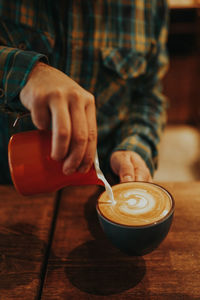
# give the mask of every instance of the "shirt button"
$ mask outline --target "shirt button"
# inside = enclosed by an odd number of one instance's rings
[[[4,95],[4,91],[1,87],[0,89],[0,97],[1,99]]]
[[[20,42],[22,43],[19,43],[18,48],[22,50],[25,50],[26,48],[26,44],[24,42]]]

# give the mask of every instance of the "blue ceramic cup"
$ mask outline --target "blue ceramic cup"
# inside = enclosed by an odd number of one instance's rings
[[[167,235],[171,225],[173,217],[175,205],[174,200],[170,193],[165,189],[157,184],[144,182],[130,182],[116,185],[112,187],[116,204],[111,203],[106,192],[100,195],[96,208],[101,226],[104,232],[113,245],[129,255],[143,255],[152,251],[157,248]]]

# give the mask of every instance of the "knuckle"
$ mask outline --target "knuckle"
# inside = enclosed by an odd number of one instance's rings
[[[74,138],[75,143],[81,146],[85,144],[87,141],[87,137],[85,132],[81,132],[77,134],[76,135]]]
[[[97,135],[97,133],[95,129],[90,129],[88,136],[88,141],[91,142],[96,141]]]
[[[40,101],[45,98],[45,93],[43,89],[38,87],[39,88],[34,88],[32,92],[33,94],[33,99],[36,101]]]
[[[47,94],[47,98],[54,99],[59,99],[63,98],[63,93],[64,95],[63,89],[56,87],[58,88],[56,88],[52,90]]]
[[[93,95],[91,93],[84,90],[80,88],[75,88],[77,89],[72,89],[68,95],[66,96],[69,96],[72,102],[75,101],[75,102],[79,102],[84,105],[86,106],[92,103],[93,104],[95,103],[95,99]]]
[[[33,93],[32,102],[32,109],[36,109],[41,105],[42,105],[44,97],[43,98],[43,93],[39,91],[35,90]]]
[[[62,141],[67,139],[69,135],[69,133],[67,129],[65,128],[60,128],[57,133],[58,139]]]
[[[41,108],[42,108],[46,107],[47,103],[47,100],[45,92],[41,90],[37,90],[37,88],[33,93],[33,95],[31,103],[32,110],[37,111],[37,112],[41,110]]]
[[[92,104],[90,103],[94,104],[95,103],[95,99],[94,95],[88,92],[87,95],[87,99],[88,103],[89,103]]]
[[[70,94],[70,98],[73,100],[80,101],[81,97],[81,91],[80,93],[79,89],[73,89]]]

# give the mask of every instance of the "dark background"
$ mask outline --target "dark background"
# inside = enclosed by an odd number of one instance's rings
[[[177,8],[171,5],[170,12],[169,37],[168,38],[168,48],[170,59],[170,68],[164,80],[164,92],[168,97],[170,106],[168,112],[168,124],[188,124],[200,127],[200,4],[194,1],[191,1],[191,5],[186,8],[181,5],[181,0],[180,0]],[[171,0],[170,3],[174,2]]]

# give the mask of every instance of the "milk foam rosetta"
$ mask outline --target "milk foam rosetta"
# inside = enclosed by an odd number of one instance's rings
[[[156,185],[142,182],[132,182],[128,183],[125,183],[114,186],[113,189],[115,204],[110,203],[108,196],[105,191],[99,199],[98,207],[103,216],[119,224],[126,225],[131,225],[135,226],[146,225],[154,223],[163,218],[170,211],[172,204],[171,196],[165,190],[160,187]]]

